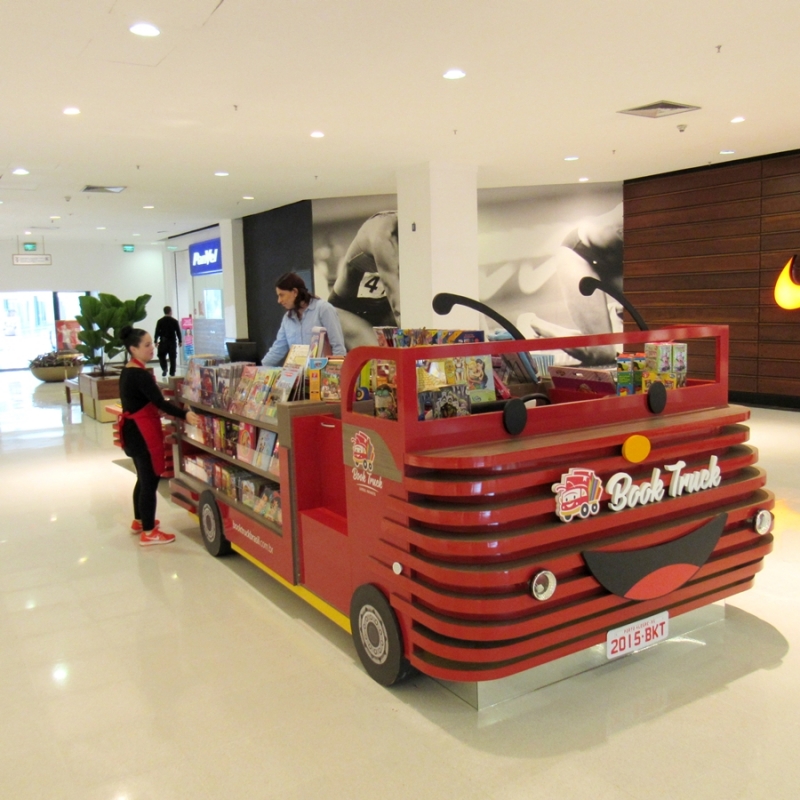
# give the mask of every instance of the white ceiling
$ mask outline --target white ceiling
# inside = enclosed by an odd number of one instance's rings
[[[8,239],[33,229],[50,237],[116,242],[140,233],[142,243],[303,199],[394,192],[396,169],[429,161],[449,161],[476,165],[479,187],[573,183],[580,177],[606,182],[799,148],[800,71],[795,64],[800,5],[796,0],[559,0],[91,0],[0,0],[0,237]],[[661,100],[697,105],[702,110],[658,119],[620,115],[617,111]],[[162,35],[148,39],[129,34],[128,26],[143,19],[159,26]],[[80,193],[85,184],[128,186],[121,195]],[[468,76],[456,82],[441,78],[450,67],[461,67]],[[31,171],[23,178],[10,174],[19,165]],[[80,116],[63,115],[66,106],[80,107]],[[309,137],[314,129],[326,132],[322,140]]]

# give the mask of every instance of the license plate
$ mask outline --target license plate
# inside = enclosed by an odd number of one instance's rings
[[[611,660],[649,647],[668,638],[669,620],[669,613],[664,611],[644,619],[633,622],[607,632],[607,658]]]

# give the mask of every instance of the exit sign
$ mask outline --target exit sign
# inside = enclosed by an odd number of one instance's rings
[[[134,252],[134,245],[132,244],[123,244],[122,247],[123,252]]]

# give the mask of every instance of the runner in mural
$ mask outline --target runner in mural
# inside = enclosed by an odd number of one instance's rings
[[[601,290],[588,297],[581,295],[577,286],[583,277],[592,277],[607,282],[621,291],[622,287],[623,223],[621,202],[606,213],[582,219],[564,239],[549,258],[537,264],[535,258],[508,262],[482,278],[482,299],[503,314],[502,303],[493,304],[492,299],[504,287],[507,291],[510,279],[515,278],[516,289],[522,297],[537,295],[550,281],[550,294],[554,284],[569,318],[561,314],[558,320],[546,317],[546,312],[520,311],[517,304],[515,324],[527,338],[549,338],[594,333],[622,331],[622,307]],[[614,364],[615,352],[613,347],[595,348],[568,351],[556,359],[556,363],[592,365]]]
[[[336,278],[328,300],[338,311],[348,350],[360,345],[376,345],[377,341],[373,326],[399,326],[400,320],[398,234],[397,211],[382,211],[368,218],[360,227],[339,265]]]

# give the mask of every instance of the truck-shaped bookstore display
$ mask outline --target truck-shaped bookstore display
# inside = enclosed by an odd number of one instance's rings
[[[389,686],[414,670],[450,682],[500,679],[598,644],[632,623],[649,632],[666,630],[666,620],[748,589],[772,545],[772,497],[748,436],[749,409],[728,403],[728,329],[724,326],[683,326],[657,330],[553,339],[439,345],[410,348],[361,347],[348,353],[341,371],[342,402],[299,401],[278,404],[277,417],[253,424],[278,433],[279,474],[249,470],[271,481],[283,500],[280,521],[269,520],[182,469],[199,445],[177,434],[172,498],[199,517],[204,542],[213,556],[236,550],[352,633],[356,650],[369,675]],[[646,392],[621,396],[537,386],[538,404],[528,408],[519,397],[487,404],[481,413],[437,419],[421,418],[418,401],[418,361],[609,346],[637,352],[647,342],[685,342],[707,373],[667,392],[658,380]],[[374,399],[356,400],[362,369],[370,362],[393,362],[396,419],[376,415]],[[235,419],[237,415],[191,403],[195,410]]]

